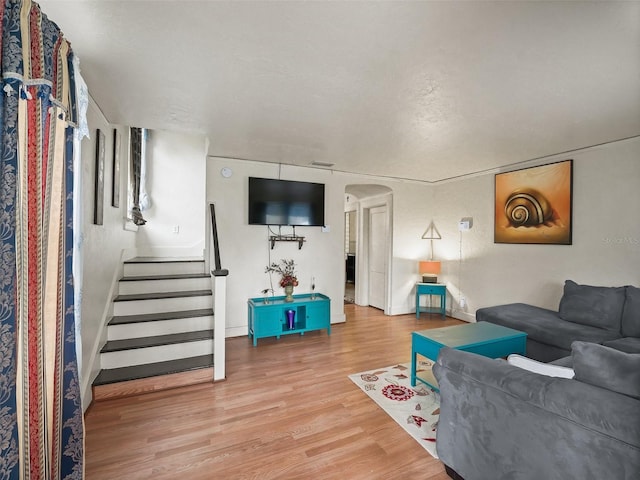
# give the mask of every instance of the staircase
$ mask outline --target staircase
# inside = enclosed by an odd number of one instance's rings
[[[140,257],[124,262],[124,276],[119,282],[118,294],[113,303],[113,316],[107,324],[107,341],[100,353],[101,371],[93,383],[93,400],[100,400],[213,381],[214,324],[212,282],[202,259],[186,258],[162,258]]]

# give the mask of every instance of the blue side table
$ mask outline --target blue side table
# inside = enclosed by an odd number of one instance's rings
[[[446,315],[446,284],[430,283],[426,283],[416,282],[416,318],[420,319],[420,314],[421,310],[420,305],[420,295],[440,296],[440,303],[439,307],[433,308],[423,308],[422,311],[429,313],[440,313],[444,319]]]

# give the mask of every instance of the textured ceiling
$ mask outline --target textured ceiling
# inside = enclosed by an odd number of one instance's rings
[[[305,2],[73,1],[41,0],[43,11],[61,27],[78,56],[91,94],[111,123],[205,134],[210,140],[210,155],[307,166],[314,162],[332,163],[334,170],[429,181],[446,179],[640,134],[640,2]]]

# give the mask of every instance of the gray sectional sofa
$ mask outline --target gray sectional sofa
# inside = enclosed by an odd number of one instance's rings
[[[632,286],[616,287],[607,287],[580,285],[568,279],[564,286],[564,291],[557,312],[531,305],[518,303],[483,308],[476,310],[476,320],[489,322],[527,332],[527,357],[546,362],[550,362],[570,355],[572,341],[583,341],[601,344],[630,353],[640,353],[640,288]]]
[[[591,480],[637,480],[640,476],[640,354],[629,354],[593,343],[575,342],[572,354],[575,375],[573,379],[551,377],[531,372],[509,364],[504,359],[491,359],[467,352],[451,349],[442,349],[433,370],[440,387],[441,402],[436,445],[439,458],[446,465],[450,478],[469,480],[566,480],[570,479]]]
[[[628,480],[640,478],[640,289],[636,287],[600,287],[581,285],[567,279],[558,312],[524,304],[513,304],[484,308],[477,311],[475,318],[527,332],[527,356],[536,360],[557,365],[568,365],[572,370],[567,378],[559,378],[516,366],[503,359],[491,359],[453,349],[442,349],[433,370],[439,384],[441,401],[437,438],[437,452],[451,478],[469,480],[515,479],[520,480],[536,479]]]

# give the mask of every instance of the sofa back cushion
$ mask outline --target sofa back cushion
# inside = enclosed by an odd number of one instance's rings
[[[620,332],[622,312],[625,300],[625,287],[607,287],[580,285],[570,280],[565,280],[564,293],[559,304],[559,316],[566,321]]]
[[[640,400],[640,354],[627,353],[598,344],[577,341],[572,343],[572,362],[576,380],[632,397]]]
[[[640,337],[640,288],[632,286],[626,286],[626,298],[622,315],[621,331],[623,336],[628,337]]]

